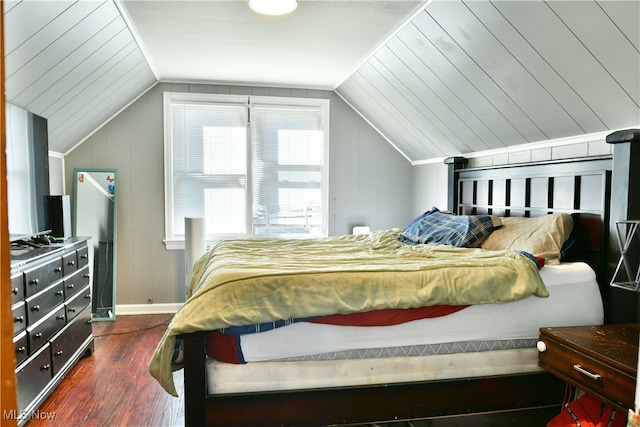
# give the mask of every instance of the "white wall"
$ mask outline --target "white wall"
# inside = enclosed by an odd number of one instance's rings
[[[118,232],[116,292],[117,304],[169,304],[184,301],[184,251],[168,251],[164,245],[164,188],[163,113],[162,95],[165,91],[324,98],[331,101],[330,129],[331,133],[329,175],[329,234],[334,235],[349,233],[354,225],[367,224],[374,230],[405,226],[413,215],[412,208],[413,180],[411,164],[374,130],[350,107],[332,91],[210,85],[195,85],[162,83],[155,86],[102,127],[89,138],[64,157],[67,193],[72,193],[73,168],[116,168],[118,172],[117,203]]]
[[[413,217],[417,216],[430,209],[434,206],[441,210],[447,209],[448,186],[448,167],[442,162],[434,163],[413,166],[413,186],[414,190],[412,202],[412,211]]]
[[[55,154],[50,152],[48,157],[49,165],[49,186],[51,195],[63,195],[68,194],[65,192],[64,171],[64,160],[62,155]]]

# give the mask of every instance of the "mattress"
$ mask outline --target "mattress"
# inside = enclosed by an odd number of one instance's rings
[[[301,322],[262,333],[242,335],[240,341],[245,361],[251,362],[303,357],[324,354],[329,358],[343,358],[338,353],[356,355],[358,349],[385,349],[451,343],[537,339],[540,326],[551,327],[590,324],[601,324],[603,320],[603,309],[599,290],[593,270],[585,263],[566,263],[559,265],[550,265],[540,269],[540,274],[551,295],[547,298],[531,297],[510,303],[473,305],[455,313],[444,316],[413,321],[391,326],[375,327],[353,327]]]
[[[242,351],[247,364],[241,365],[222,363],[209,358],[207,364],[209,394],[387,383],[456,378],[529,372],[537,371],[537,351],[535,347],[540,327],[551,327],[602,324],[604,320],[603,306],[595,274],[589,266],[583,263],[563,263],[559,265],[547,265],[539,272],[549,292],[549,298],[530,297],[510,303],[474,305],[446,316],[417,320],[397,325],[380,327],[355,327],[308,323],[297,323],[265,332],[241,336]]]

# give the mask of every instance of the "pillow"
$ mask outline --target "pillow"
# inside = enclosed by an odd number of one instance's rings
[[[535,256],[545,258],[547,265],[558,264],[561,257],[561,250],[568,239],[573,228],[573,220],[570,214],[558,213],[536,217],[501,217],[502,227],[489,235],[481,244],[480,248],[491,250],[504,250],[525,251]]]
[[[460,247],[475,247],[495,229],[500,226],[499,218],[488,215],[480,215],[458,216],[448,213],[443,213],[434,207],[412,221],[402,234],[400,240],[406,243],[415,244],[449,245]]]

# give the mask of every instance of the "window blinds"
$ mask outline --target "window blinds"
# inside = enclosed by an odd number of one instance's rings
[[[184,236],[184,217],[205,217],[207,234],[246,234],[247,154],[247,105],[237,104],[220,104],[179,102],[171,105],[172,122],[172,144],[173,232],[174,236]]]
[[[7,162],[8,199],[12,203],[8,203],[10,230],[20,230],[37,232],[36,221],[34,214],[36,207],[35,192],[33,188],[35,184],[32,173],[34,169],[33,156],[30,150],[29,120],[27,111],[7,103],[6,108],[7,138],[6,142]]]
[[[214,100],[206,101],[203,95],[189,100],[190,94],[181,94],[169,101],[170,125],[168,130],[171,168],[167,198],[171,201],[167,211],[167,241],[184,237],[184,217],[205,217],[208,240],[239,236],[264,235],[295,237],[321,236],[326,232],[326,178],[324,174],[326,150],[326,134],[328,101],[269,97],[254,97],[255,103],[245,97],[241,103],[236,96],[232,102],[222,102],[219,95]]]
[[[322,112],[320,108],[253,104],[251,110],[251,127],[253,182],[253,217],[254,229],[257,234],[295,234],[320,235],[322,231],[322,221],[323,135]]]

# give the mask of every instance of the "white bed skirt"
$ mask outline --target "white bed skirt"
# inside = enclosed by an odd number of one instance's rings
[[[261,362],[238,365],[219,362],[207,357],[207,386],[208,394],[220,394],[308,389],[428,381],[537,372],[542,370],[538,366],[538,354],[535,348],[502,350],[417,357],[404,357],[323,361],[281,362]]]

